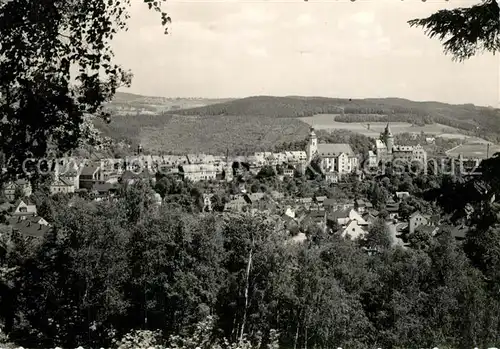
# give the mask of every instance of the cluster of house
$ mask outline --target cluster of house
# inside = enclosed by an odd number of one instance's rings
[[[250,194],[244,193],[232,196],[230,200],[225,206],[225,211],[265,211],[279,215],[287,230],[299,232],[308,226],[315,225],[324,230],[334,229],[346,238],[357,239],[366,235],[372,224],[380,217],[379,213],[367,199],[347,200],[341,200],[319,196],[300,198],[285,197],[282,193],[273,191],[269,193],[254,193]],[[395,238],[404,245],[402,237],[421,231],[434,236],[445,229],[449,229],[453,237],[459,240],[464,238],[467,230],[466,226],[452,226],[442,223],[439,215],[427,215],[417,211],[411,214],[407,220],[401,221],[399,215],[399,204],[411,195],[407,192],[396,192],[394,197],[388,199],[385,206],[388,216],[383,218],[398,224],[393,228],[400,231]],[[205,194],[205,207],[210,210],[210,199],[212,194]]]
[[[0,212],[4,213],[6,217],[6,227],[12,231],[18,232],[26,238],[42,238],[50,229],[50,224],[43,218],[38,215],[36,205],[27,196],[14,202],[13,204],[7,203],[0,205]]]
[[[279,215],[286,229],[290,231],[300,231],[311,225],[316,225],[325,230],[334,228],[343,237],[354,239],[364,236],[380,214],[368,200],[359,199],[355,200],[341,200],[319,196],[301,198],[295,197],[287,197],[283,193],[276,191],[265,193],[247,193],[243,188],[239,194],[231,196],[229,202],[225,203],[224,210],[228,212],[255,211],[261,211]],[[50,224],[37,214],[36,206],[29,198],[31,188],[23,182],[26,197],[19,199],[13,204],[4,204],[0,206],[0,210],[7,214],[8,227],[30,238],[42,237],[50,228]],[[428,216],[417,211],[410,215],[406,227],[407,231],[411,234],[420,231],[424,231],[429,234],[436,235],[444,226],[440,224],[440,216]],[[398,220],[400,202],[411,195],[407,192],[396,192],[393,198],[389,198],[385,207],[389,220]],[[204,206],[204,211],[212,211],[212,194],[203,194]],[[462,227],[453,227],[452,234],[458,239],[462,239],[465,235],[466,229]],[[160,206],[162,201],[159,194],[155,194],[155,199]],[[12,198],[13,192],[9,186],[8,198]],[[128,180],[136,180],[135,177]]]
[[[287,227],[300,227],[306,225],[315,224],[319,227],[325,230],[334,229],[339,232],[341,236],[348,238],[355,239],[359,238],[367,234],[371,225],[379,218],[380,214],[367,199],[345,200],[338,200],[320,196],[318,197],[297,199],[295,206],[288,206],[282,216],[287,222]],[[389,218],[394,219],[398,216],[399,202],[390,199],[388,204],[393,206],[389,214]]]
[[[156,156],[152,155],[143,155],[140,147],[137,156],[120,159],[97,159],[93,160],[78,158],[59,160],[53,165],[54,179],[50,186],[50,193],[72,193],[82,190],[100,193],[109,191],[116,183],[125,179],[129,180],[139,176],[150,176],[157,172],[175,175],[182,179],[194,182],[216,180],[232,181],[233,177],[246,171],[256,175],[264,166],[281,167],[284,171],[280,174],[281,180],[285,177],[293,177],[295,171],[304,172],[308,164],[318,156],[321,160],[321,166],[327,182],[338,182],[344,175],[352,173],[358,170],[358,159],[349,144],[319,144],[313,128],[311,130],[305,151],[263,152],[257,152],[250,156],[229,157],[206,154],[171,155]],[[8,184],[4,189],[8,198],[13,197],[16,187],[29,192],[29,183],[23,180]]]
[[[246,193],[244,191],[240,194],[232,195],[229,202],[225,204],[225,211],[237,212],[242,211],[266,211],[279,215],[283,221],[286,228],[291,231],[300,230],[311,225],[317,225],[324,229],[335,225],[344,237],[357,238],[366,234],[370,226],[378,217],[379,213],[368,200],[341,200],[319,196],[301,198],[295,197],[285,197],[283,193],[272,191],[268,193]],[[213,194],[204,194],[206,208],[210,211],[210,199]],[[394,202],[396,211],[391,214],[392,218],[397,217],[398,203]]]

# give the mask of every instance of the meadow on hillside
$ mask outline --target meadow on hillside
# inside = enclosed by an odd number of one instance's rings
[[[298,118],[302,121],[312,126],[316,129],[329,130],[339,129],[346,130],[362,134],[369,137],[378,138],[381,132],[385,129],[387,122],[341,122],[337,121],[338,114],[320,114],[309,117]],[[416,125],[405,122],[390,122],[390,127],[393,134],[408,133],[420,133],[422,132],[428,135],[440,136],[442,134],[447,135],[448,138],[452,138],[453,134],[457,138],[464,138],[463,131],[453,127],[436,123],[423,125]]]

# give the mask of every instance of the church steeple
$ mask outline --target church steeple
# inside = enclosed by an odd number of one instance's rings
[[[314,156],[317,151],[317,137],[316,135],[313,127],[311,127],[310,130],[308,141],[306,149],[307,156],[307,160],[310,162]]]
[[[394,138],[392,133],[390,129],[389,123],[388,122],[385,131],[385,139],[387,148],[387,152],[390,154],[392,153],[394,145]]]
[[[389,123],[387,123],[385,130],[386,136],[391,136],[391,137],[393,136],[391,131],[390,128]]]

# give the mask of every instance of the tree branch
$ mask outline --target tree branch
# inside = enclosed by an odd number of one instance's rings
[[[451,10],[441,10],[426,18],[420,19],[414,19],[407,22],[412,27],[422,27],[426,35],[432,38],[436,37],[443,42],[444,52],[452,55],[454,60],[462,61],[471,57],[480,52],[488,51],[494,54],[500,50],[500,15],[499,6],[496,0],[483,0],[482,4],[475,5],[469,8],[459,8]]]

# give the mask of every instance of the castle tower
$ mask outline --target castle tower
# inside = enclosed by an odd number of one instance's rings
[[[314,127],[311,127],[307,145],[306,147],[307,161],[310,162],[313,158],[317,151],[317,137],[314,131]]]
[[[394,145],[394,138],[389,126],[389,123],[388,123],[385,130],[385,136],[386,140],[387,152],[388,154],[392,154],[393,149]]]

